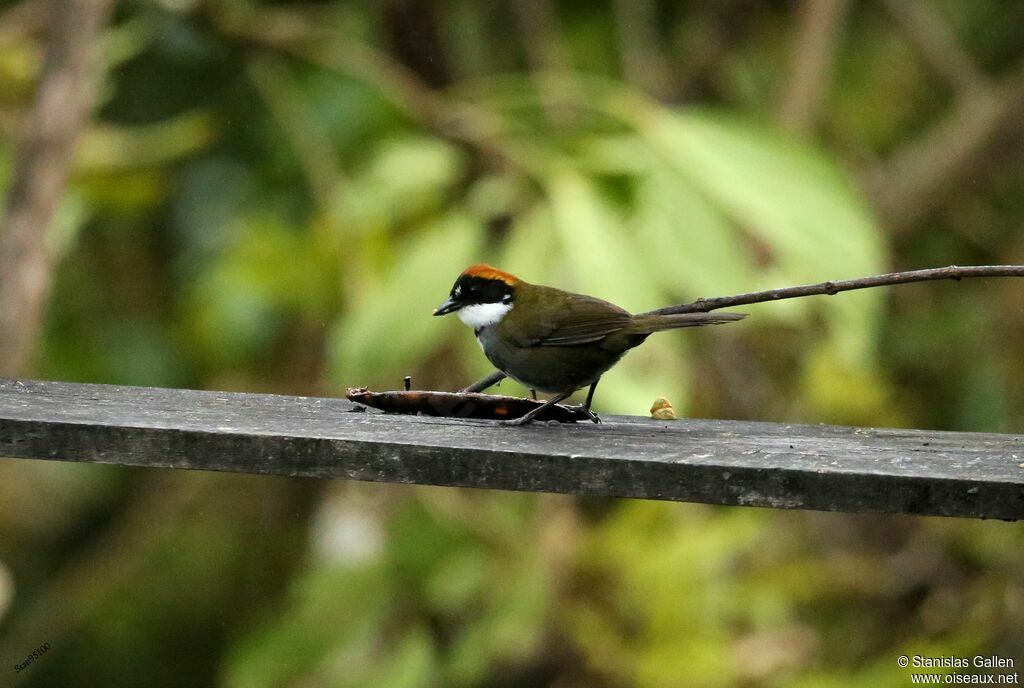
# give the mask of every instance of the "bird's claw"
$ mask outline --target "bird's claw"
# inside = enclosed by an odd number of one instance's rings
[[[503,426],[520,426],[529,423],[539,416],[542,409],[538,408],[518,418],[498,420],[497,423]],[[575,412],[584,416],[593,423],[598,424],[602,423],[600,417],[586,406],[581,404],[577,406],[569,406],[565,407]],[[549,423],[559,424],[558,421],[549,421]]]
[[[586,416],[587,419],[596,424],[600,424],[603,422],[597,414],[582,404],[580,405],[568,407],[576,413]]]

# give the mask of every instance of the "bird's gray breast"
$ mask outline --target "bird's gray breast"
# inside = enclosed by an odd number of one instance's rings
[[[590,360],[597,348],[561,347],[522,347],[505,337],[498,326],[490,326],[476,329],[477,340],[489,361],[499,370],[530,389],[551,393],[569,391],[588,385],[599,377],[618,356],[610,360],[604,360],[608,355],[603,353],[601,361]]]

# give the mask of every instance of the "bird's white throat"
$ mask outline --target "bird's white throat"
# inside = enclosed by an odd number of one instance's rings
[[[457,314],[461,321],[474,329],[490,326],[499,322],[513,307],[511,303],[499,302],[469,305],[458,310]]]

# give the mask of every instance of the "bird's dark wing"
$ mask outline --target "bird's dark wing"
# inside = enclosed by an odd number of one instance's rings
[[[541,346],[572,346],[595,342],[619,331],[629,323],[630,319],[628,314],[624,315],[615,313],[602,313],[604,314],[580,315],[574,314],[566,317],[564,321],[547,336],[537,343]]]
[[[595,298],[582,295],[572,295],[571,305],[555,310],[542,318],[533,317],[527,322],[520,322],[514,329],[520,334],[515,337],[517,345],[525,347],[546,346],[574,346],[596,342],[621,330],[631,322],[632,316],[626,311],[608,302]],[[517,312],[514,307],[508,317],[510,318]]]

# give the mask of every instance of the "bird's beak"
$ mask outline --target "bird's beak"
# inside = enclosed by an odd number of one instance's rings
[[[463,306],[449,298],[434,310],[433,315],[436,316],[442,316],[460,309]]]

